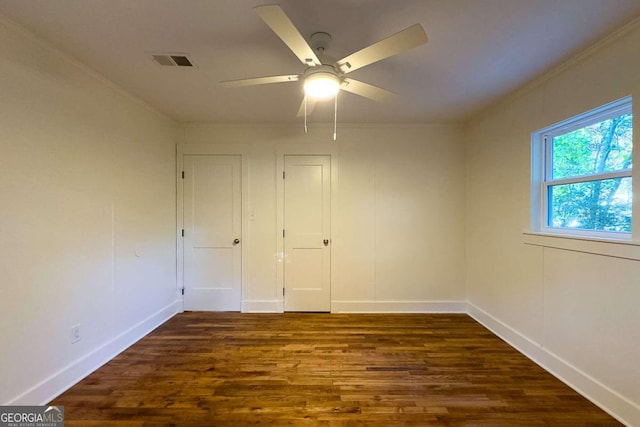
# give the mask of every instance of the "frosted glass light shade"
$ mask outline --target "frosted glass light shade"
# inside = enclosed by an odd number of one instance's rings
[[[328,72],[317,72],[306,77],[304,84],[304,93],[308,96],[320,99],[326,99],[334,97],[339,90],[340,82],[337,76]]]

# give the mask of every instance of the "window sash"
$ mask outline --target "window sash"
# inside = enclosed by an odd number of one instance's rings
[[[577,130],[628,114],[632,114],[632,109],[630,103],[630,99],[626,99],[624,105],[620,105],[602,112],[585,118],[579,119],[564,126],[554,128],[550,131],[546,132],[542,135],[542,139],[544,150],[544,182],[550,182],[555,181],[553,178],[553,142],[554,138],[570,133]],[[605,175],[609,173],[595,174],[577,175],[568,179]],[[621,172],[631,171],[632,168],[615,171],[614,173]]]
[[[551,211],[552,207],[549,201],[552,187],[575,184],[609,180],[614,179],[632,178],[631,172],[627,173],[614,173],[606,174],[606,177],[595,179],[571,179],[559,180],[552,182],[547,182],[543,184],[542,189],[545,192],[542,201],[542,208],[544,212],[543,218],[542,231],[548,232],[553,230],[556,231],[568,232],[570,234],[596,236],[603,237],[615,235],[624,238],[630,238],[632,233],[624,231],[604,230],[589,228],[560,227],[550,225],[552,217]]]
[[[586,236],[601,237],[603,238],[610,237],[627,239],[631,238],[631,233],[618,231],[607,231],[583,228],[556,227],[549,225],[551,217],[551,207],[549,197],[550,188],[555,186],[606,180],[620,178],[632,178],[632,169],[617,172],[598,174],[563,179],[544,181],[541,183],[542,209],[542,218],[541,231],[552,233],[562,232],[563,234],[567,234],[579,236]]]
[[[632,114],[631,97],[627,97],[617,101],[613,102],[599,108],[594,111],[587,112],[579,115],[569,122],[564,124],[552,126],[546,129],[543,136],[551,140],[555,137],[563,135],[601,122],[610,119],[627,114]]]

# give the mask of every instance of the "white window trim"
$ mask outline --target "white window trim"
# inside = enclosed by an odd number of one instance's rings
[[[620,115],[632,113],[632,97],[629,96],[539,130],[533,133],[531,143],[532,150],[531,155],[531,233],[581,238],[595,238],[607,241],[633,241],[633,229],[637,236],[639,231],[634,227],[638,222],[638,204],[636,200],[637,190],[634,184],[634,196],[632,222],[632,233],[551,227],[547,226],[548,204],[548,190],[550,186],[616,178],[629,177],[633,178],[633,168],[621,171],[555,180],[551,180],[551,162],[546,160],[550,158],[551,144],[552,138]],[[637,165],[637,131],[634,132],[633,165]],[[634,129],[637,122],[634,114]]]

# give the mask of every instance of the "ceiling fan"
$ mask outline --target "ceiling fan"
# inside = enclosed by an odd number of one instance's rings
[[[391,100],[395,94],[384,89],[345,76],[349,73],[371,64],[406,51],[426,43],[427,37],[424,30],[420,24],[415,24],[405,29],[337,61],[332,60],[323,53],[332,37],[327,33],[321,32],[314,33],[310,38],[311,47],[279,5],[264,5],[253,8],[264,22],[273,30],[307,68],[300,74],[269,76],[236,80],[222,81],[220,85],[230,88],[276,83],[303,81],[305,96],[297,115],[306,117],[313,109],[317,100],[335,98],[339,89],[377,101],[383,102]]]

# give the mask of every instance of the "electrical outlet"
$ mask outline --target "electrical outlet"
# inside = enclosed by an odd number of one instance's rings
[[[77,342],[80,341],[81,337],[80,332],[80,324],[79,324],[72,326],[71,331],[72,344]]]

